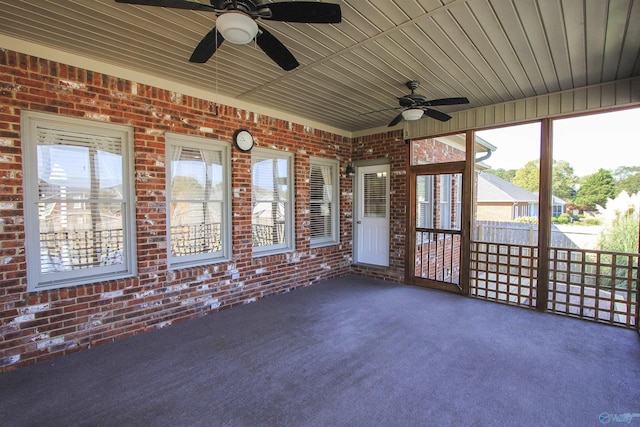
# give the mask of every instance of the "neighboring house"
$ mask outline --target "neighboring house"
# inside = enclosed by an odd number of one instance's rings
[[[488,221],[512,221],[521,217],[538,217],[539,207],[538,194],[530,192],[495,175],[484,171],[478,172],[477,189],[477,194],[476,219]],[[553,216],[558,216],[566,211],[566,202],[553,195]]]
[[[552,196],[552,215],[553,217],[557,217],[566,212],[566,207],[567,203],[563,200],[556,196]]]
[[[538,217],[538,196],[534,193],[528,191],[488,172],[478,172],[477,188],[476,220],[507,221],[511,221],[521,217]]]

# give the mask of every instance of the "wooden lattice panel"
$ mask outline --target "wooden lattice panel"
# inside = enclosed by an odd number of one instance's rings
[[[576,249],[567,249],[551,248],[548,310],[555,312],[601,322],[632,327],[637,326],[638,294],[638,255]]]
[[[471,246],[471,270],[470,274],[471,286],[471,294],[476,297],[519,306],[534,307],[536,299],[537,269],[537,248],[532,246],[499,244],[495,243],[473,242]]]

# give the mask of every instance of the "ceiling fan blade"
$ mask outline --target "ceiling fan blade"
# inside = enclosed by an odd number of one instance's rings
[[[454,98],[449,98],[437,99],[424,102],[423,105],[430,106],[440,106],[451,105],[468,104],[469,100],[465,97],[452,97]]]
[[[402,119],[403,121],[403,117],[402,113],[400,113],[389,123],[388,127],[394,126],[400,122]]]
[[[191,10],[216,12],[216,10],[213,6],[206,4],[196,2],[192,1],[182,0],[115,0],[116,2],[121,3],[140,5],[165,7]]]
[[[257,44],[265,53],[285,71],[289,71],[299,66],[299,63],[289,50],[274,36],[261,26],[259,26],[260,32],[256,38]]]
[[[449,115],[445,113],[427,108],[425,110],[424,108],[425,114],[425,115],[443,122],[445,122],[453,118]]]
[[[203,63],[207,62],[220,46],[224,40],[223,36],[214,28],[210,32],[206,34],[194,50],[189,60],[191,62],[199,63]]]
[[[260,5],[259,9],[267,8],[271,11],[271,16],[263,16],[263,19],[279,21],[305,23],[337,23],[341,22],[341,10],[339,4],[324,3],[305,1],[298,1],[294,2],[288,2],[268,3]]]

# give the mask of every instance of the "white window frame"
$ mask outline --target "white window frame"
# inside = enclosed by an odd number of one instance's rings
[[[167,252],[168,268],[174,269],[228,261],[231,259],[231,238],[232,233],[231,220],[231,170],[230,147],[228,143],[208,138],[172,133],[165,133],[166,151],[166,171],[167,227]],[[194,149],[218,151],[222,152],[222,179],[223,196],[221,200],[222,206],[222,215],[220,232],[222,250],[214,252],[179,256],[174,256],[171,249],[172,244],[170,204],[174,201],[171,193],[172,167],[172,160],[170,156],[174,147],[181,147]]]
[[[453,212],[455,215],[454,221],[452,221],[452,229],[458,230],[462,230],[462,186],[460,180],[455,181],[455,185],[456,183],[454,195],[455,199],[455,211]]]
[[[417,228],[433,228],[434,222],[433,202],[434,196],[434,191],[433,187],[434,177],[433,175],[420,175],[420,177],[425,177],[424,194],[424,201],[417,201],[418,208],[423,214],[418,216],[421,220],[421,222],[417,224]],[[416,186],[417,188],[417,181]]]
[[[252,148],[252,164],[251,168],[252,176],[252,215],[251,220],[253,233],[253,211],[255,203],[254,166],[259,161],[274,159],[282,159],[287,161],[287,197],[285,200],[286,205],[284,211],[285,218],[284,229],[285,236],[284,243],[275,244],[264,246],[254,246],[252,252],[254,256],[263,256],[275,254],[291,252],[295,251],[295,221],[294,212],[295,206],[294,169],[294,157],[293,153],[277,150],[262,148]]]
[[[137,266],[135,226],[135,196],[133,178],[133,128],[129,126],[88,120],[32,111],[22,111],[21,118],[24,188],[25,241],[27,269],[27,288],[29,292],[61,288],[110,280],[132,277],[137,274]],[[120,139],[122,151],[122,209],[123,245],[122,262],[78,269],[42,273],[42,266],[40,236],[38,156],[37,152],[39,129],[50,129],[54,131],[66,131]],[[84,203],[84,199],[75,203]]]
[[[450,229],[452,222],[452,200],[451,202],[452,194],[452,174],[439,174],[439,197],[438,199],[440,216],[438,229]]]
[[[315,157],[310,157],[310,188],[311,186],[311,171],[314,166],[330,168],[330,177],[332,184],[332,190],[330,195],[329,193],[331,207],[329,215],[331,219],[331,230],[329,236],[310,238],[310,247],[315,248],[339,244],[340,242],[339,232],[340,228],[340,216],[339,179],[339,162],[334,159],[330,159]],[[310,216],[312,211],[310,208]]]

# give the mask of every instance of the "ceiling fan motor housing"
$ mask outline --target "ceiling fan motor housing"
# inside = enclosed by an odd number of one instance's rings
[[[415,80],[411,80],[406,83],[407,88],[411,90],[412,92],[419,87],[420,83],[420,81]]]
[[[412,93],[399,98],[399,102],[401,107],[408,107],[420,105],[426,102],[426,97],[422,95]]]
[[[412,80],[407,82],[406,83],[406,87],[411,90],[411,93],[398,98],[401,107],[406,108],[423,105],[427,100],[425,96],[415,93],[415,90],[420,86],[420,82],[416,80]]]
[[[255,16],[257,8],[262,2],[261,0],[211,0],[211,5],[217,9],[224,10],[238,10],[246,13],[252,16]]]

